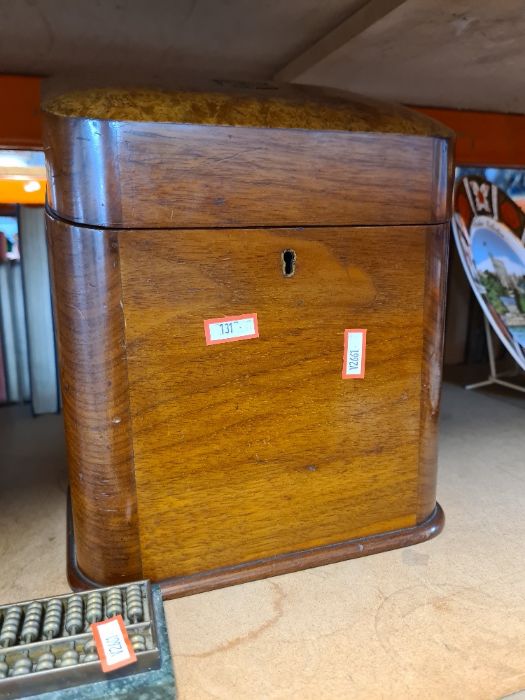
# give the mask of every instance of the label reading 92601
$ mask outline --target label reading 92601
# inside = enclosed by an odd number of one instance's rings
[[[137,662],[136,655],[130,641],[121,614],[100,622],[94,623],[90,626],[96,645],[103,672],[110,672],[129,664]]]
[[[343,379],[360,379],[364,378],[365,372],[366,338],[367,329],[346,329],[344,332],[344,350],[342,375]]]
[[[259,338],[257,313],[210,319],[204,321],[204,327],[206,344],[210,345],[248,339]]]

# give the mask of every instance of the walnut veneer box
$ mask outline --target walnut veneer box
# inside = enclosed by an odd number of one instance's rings
[[[76,587],[148,578],[162,582],[166,596],[186,594],[429,540],[442,528],[443,514],[436,502],[436,423],[438,418],[451,173],[451,132],[412,111],[333,91],[237,84],[227,90],[221,84],[208,93],[100,90],[66,95],[45,105],[45,148],[49,175],[48,234],[51,254],[70,477],[74,538],[70,559],[70,579]]]

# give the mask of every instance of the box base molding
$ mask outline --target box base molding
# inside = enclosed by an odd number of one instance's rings
[[[416,526],[294,552],[195,574],[165,579],[159,582],[164,599],[171,599],[195,594],[215,589],[262,579],[328,564],[413,545],[432,539],[440,533],[444,527],[445,517],[441,506],[437,503],[434,511],[426,520]],[[70,500],[68,496],[67,574],[70,587],[76,591],[89,589],[109,584],[106,582],[97,583],[84,575],[77,565]]]

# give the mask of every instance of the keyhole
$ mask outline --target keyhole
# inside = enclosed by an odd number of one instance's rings
[[[283,275],[286,277],[290,277],[294,275],[295,271],[296,258],[296,254],[294,250],[290,249],[285,249],[282,254],[282,263]]]

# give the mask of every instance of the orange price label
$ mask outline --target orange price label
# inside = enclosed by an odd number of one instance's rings
[[[123,619],[121,615],[116,616],[100,622],[91,624],[91,628],[96,645],[103,672],[110,672],[127,665],[136,662],[136,655],[128,636]]]
[[[229,316],[205,320],[204,325],[206,344],[211,345],[255,338],[259,338],[257,314],[252,313],[236,316]]]

